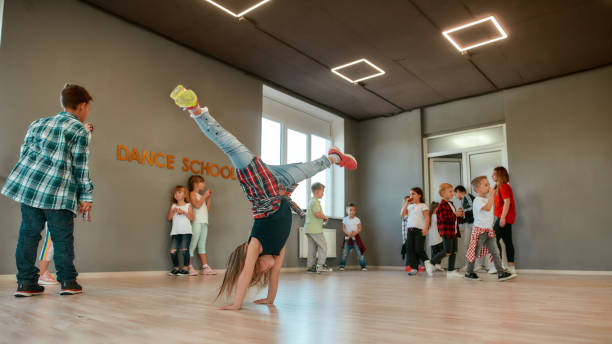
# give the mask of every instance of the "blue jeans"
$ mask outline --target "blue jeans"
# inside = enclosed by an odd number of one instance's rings
[[[255,156],[252,152],[233,135],[223,128],[210,114],[206,106],[203,113],[198,116],[192,116],[204,134],[224,152],[230,159],[235,168],[239,170],[244,168],[251,163]],[[326,155],[310,162],[284,165],[266,165],[271,172],[277,179],[279,184],[286,187],[294,185],[317,174],[317,173],[330,167],[332,165]]]
[[[40,209],[21,204],[22,223],[20,229],[17,247],[15,255],[18,272],[17,279],[19,283],[37,283],[39,276],[39,269],[35,266],[37,255],[38,244],[41,239],[41,234],[46,221],[54,247],[54,254],[53,258],[57,272],[57,277],[58,281],[66,281],[75,280],[78,274],[74,265],[74,214],[68,210],[60,210]]]
[[[341,260],[340,266],[343,267],[346,265],[346,261],[351,249],[354,249],[356,254],[358,258],[359,263],[363,269],[366,267],[366,263],[364,255],[361,252],[355,240],[353,240],[353,245],[349,245],[349,239],[345,239],[344,247]]]

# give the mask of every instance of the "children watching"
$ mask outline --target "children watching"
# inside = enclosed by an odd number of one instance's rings
[[[425,238],[428,232],[430,223],[429,209],[423,200],[423,193],[420,187],[411,188],[410,198],[405,203],[401,213],[402,217],[408,215],[407,228],[406,252],[409,258],[406,262],[406,269],[409,275],[416,275],[418,270],[418,264],[419,260],[423,261],[428,275],[432,276],[433,270],[433,266],[426,254],[424,248]],[[407,268],[410,264],[410,269]]]
[[[188,266],[190,261],[189,250],[192,234],[192,229],[191,222],[194,218],[193,210],[190,204],[189,199],[188,191],[186,187],[178,185],[173,190],[171,198],[171,206],[168,213],[168,220],[172,222],[170,257],[174,268],[168,274],[174,276],[180,275],[181,276],[187,275],[188,271],[183,268]],[[179,260],[177,250],[180,250],[183,254],[183,267],[179,269]]]
[[[447,183],[442,183],[439,187],[439,193],[442,198],[442,200],[436,211],[438,231],[443,240],[443,251],[432,257],[431,262],[433,264],[440,264],[442,259],[446,256],[448,256],[448,262],[447,277],[461,277],[461,275],[455,271],[455,263],[457,248],[457,239],[460,235],[457,221],[457,217],[464,215],[461,211],[457,211],[451,201],[453,197],[453,186]]]
[[[305,225],[305,230],[309,245],[308,246],[307,271],[315,273],[328,272],[333,270],[326,265],[327,253],[327,244],[323,232],[323,223],[329,221],[328,217],[324,214],[319,200],[323,197],[325,186],[319,182],[312,184],[311,189],[313,197],[309,205],[306,216]]]
[[[208,231],[208,211],[210,207],[212,192],[210,189],[203,192],[206,185],[204,178],[198,175],[194,175],[189,178],[188,182],[190,193],[190,198],[193,209],[194,217],[192,225],[192,239],[189,248],[190,261],[189,262],[189,275],[193,276],[198,274],[197,270],[193,268],[192,264],[196,247],[198,248],[198,252],[202,264],[202,268],[199,274],[206,275],[216,275],[215,271],[208,265],[206,253],[206,242]]]
[[[356,209],[354,204],[351,203],[347,206],[346,211],[348,216],[344,217],[343,222],[343,231],[345,234],[345,239],[342,247],[343,251],[341,261],[339,268],[340,272],[345,270],[346,261],[351,249],[354,249],[359,261],[362,271],[367,271],[365,257],[364,258],[365,248],[359,234],[362,230],[361,220],[356,215]]]
[[[516,274],[511,274],[503,270],[500,257],[495,240],[495,233],[492,228],[494,220],[493,205],[496,190],[490,187],[488,180],[485,176],[481,176],[474,179],[472,183],[474,189],[478,195],[474,201],[473,205],[474,219],[474,225],[469,246],[466,257],[468,261],[468,266],[464,278],[470,280],[478,280],[480,279],[474,271],[474,267],[476,258],[485,255],[488,251],[492,256],[495,267],[498,272],[498,280],[503,281],[515,278]]]

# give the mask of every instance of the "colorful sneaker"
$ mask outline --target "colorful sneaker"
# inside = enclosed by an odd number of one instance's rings
[[[170,276],[177,276],[179,273],[179,269],[177,268],[175,268],[171,270],[168,274]]]
[[[181,276],[185,276],[189,274],[189,272],[188,271],[184,269],[181,269],[178,271],[178,275]]]
[[[406,266],[405,268],[405,272],[410,272],[412,270],[411,266]]]
[[[498,281],[504,281],[516,278],[518,276],[515,274],[511,274],[507,272],[503,272],[499,274],[498,275]]]
[[[464,276],[464,279],[476,281],[476,280],[480,280],[479,276],[475,273],[468,273],[466,272]]]
[[[202,266],[202,270],[201,270],[203,275],[216,275],[216,272],[207,264],[206,264]]]
[[[62,281],[61,285],[61,289],[59,293],[59,295],[71,295],[78,294],[82,293],[82,287],[75,281],[77,280],[72,280],[68,281]]]
[[[170,95],[170,96],[175,102],[176,105],[184,109],[191,109],[197,106],[198,102],[197,96],[194,91],[189,89],[185,89],[182,85],[177,85]]]
[[[198,275],[198,271],[196,270],[190,265],[188,268],[189,277],[190,276],[196,276]]]
[[[40,295],[44,292],[44,287],[41,286],[37,283],[18,283],[18,287],[16,292],[13,295],[16,297],[29,297],[33,296]]]
[[[424,272],[425,270],[424,266],[420,265],[418,267],[418,272]]]
[[[357,162],[356,160],[352,155],[348,154],[343,154],[340,149],[334,146],[332,146],[329,151],[328,154],[329,155],[335,154],[336,155],[340,158],[340,162],[337,164],[341,167],[343,167],[349,170],[355,170],[357,167]]]
[[[425,268],[426,271],[428,276],[432,276],[433,275],[434,267],[431,263],[430,260],[428,260],[424,262]]]
[[[345,269],[345,267],[343,266],[341,266],[337,269],[340,271],[344,271]]]
[[[48,272],[39,277],[39,284],[42,285],[55,285],[59,284],[57,280],[49,273]]]

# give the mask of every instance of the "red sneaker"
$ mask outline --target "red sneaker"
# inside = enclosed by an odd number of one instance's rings
[[[423,266],[419,265],[418,268],[418,272],[424,272],[425,270],[425,268]]]
[[[337,164],[341,167],[344,167],[349,170],[355,170],[357,167],[357,162],[355,158],[351,155],[342,153],[340,149],[334,146],[332,146],[329,151],[327,155],[335,154],[339,156],[341,161]]]
[[[405,272],[409,272],[412,271],[411,266],[406,266],[405,268]]]

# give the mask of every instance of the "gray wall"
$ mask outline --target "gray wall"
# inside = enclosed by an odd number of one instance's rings
[[[29,123],[42,116],[52,115],[59,110],[58,93],[65,82],[79,83],[89,89],[94,98],[90,119],[95,126],[91,150],[91,167],[95,188],[94,220],[91,224],[78,223],[76,227],[76,264],[79,271],[159,270],[168,268],[169,225],[166,218],[171,189],[176,184],[185,184],[189,175],[180,170],[182,156],[225,165],[232,165],[223,153],[203,136],[190,118],[176,108],[167,95],[178,82],[194,88],[219,121],[253,150],[258,151],[262,85],[259,81],[77,1],[60,0],[52,1],[8,0],[5,7],[0,57],[0,113],[4,122],[0,129],[0,183],[4,180],[17,159],[20,146]],[[251,222],[249,204],[236,181],[210,177],[206,180],[213,191],[208,252],[213,267],[222,267],[231,248],[247,238]],[[15,272],[14,254],[20,217],[18,204],[0,196],[0,275]],[[116,144],[176,155],[176,170],[163,169],[116,160]]]
[[[357,125],[359,169],[357,171],[358,184],[351,186],[357,188],[357,215],[362,220],[368,264],[385,266],[402,264],[400,253],[402,242],[401,238],[400,213],[403,198],[413,186],[422,187],[422,163],[421,122],[420,109],[389,118],[382,118],[361,122]],[[354,194],[354,190],[349,191]]]

